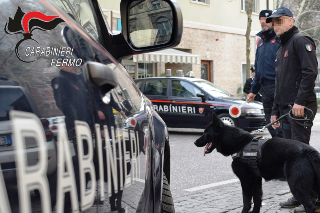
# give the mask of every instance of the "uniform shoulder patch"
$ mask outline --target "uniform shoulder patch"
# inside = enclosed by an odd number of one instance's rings
[[[256,45],[258,46],[258,42],[259,42],[261,38],[259,36],[256,41]]]
[[[306,44],[305,46],[307,50],[307,51],[311,52],[312,50],[313,49],[311,44]]]
[[[54,84],[54,89],[58,89],[59,88],[59,84]]]

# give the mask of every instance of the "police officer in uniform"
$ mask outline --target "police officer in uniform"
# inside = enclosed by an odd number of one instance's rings
[[[247,79],[243,89],[243,93],[244,92],[248,94],[250,93],[251,89],[252,83],[255,77],[255,69],[256,68],[252,67],[250,69],[252,73],[252,77]],[[256,101],[262,102],[261,101],[261,96],[258,92],[254,99]]]
[[[60,71],[60,75],[52,79],[51,83],[57,107],[60,109],[65,116],[65,122],[69,140],[73,141],[74,147],[76,153],[77,151],[75,136],[75,128],[74,124],[75,120],[84,121],[88,123],[92,132],[94,132],[93,126],[94,127],[90,112],[89,105],[89,98],[87,88],[81,75],[77,73],[76,67],[72,66],[62,66]]]
[[[273,11],[272,16],[268,17],[267,22],[272,22],[275,32],[281,41],[281,47],[277,53],[275,62],[276,66],[276,84],[275,99],[272,114],[271,121],[275,121],[280,116],[289,112],[291,108],[289,105],[292,105],[292,115],[298,117],[304,117],[305,111],[305,107],[307,107],[313,111],[314,115],[317,110],[317,104],[316,95],[314,91],[315,82],[318,72],[318,65],[316,57],[316,47],[313,39],[300,33],[298,29],[294,24],[293,14],[287,7],[281,7]],[[311,130],[311,126],[306,127],[287,116],[281,123],[278,122],[272,126],[276,128],[281,126],[284,138],[292,139],[300,141],[309,145]],[[293,197],[284,202],[279,203],[283,207],[291,207],[299,205],[299,204],[294,197]],[[304,208],[301,204],[299,207],[295,208],[294,212],[305,212]],[[316,193],[311,193],[313,197],[312,202],[316,201]]]
[[[52,79],[51,84],[53,92],[57,107],[61,110],[65,117],[65,122],[69,141],[73,143],[75,155],[72,158],[74,169],[75,179],[77,188],[78,196],[79,201],[80,199],[80,191],[79,168],[77,142],[76,138],[75,125],[75,121],[77,120],[86,122],[90,126],[91,133],[95,133],[94,126],[94,122],[91,116],[90,104],[89,98],[88,89],[85,83],[82,75],[77,73],[77,68],[74,66],[66,66],[62,65],[60,70],[59,75]],[[64,209],[65,212],[70,212],[71,203],[68,195],[66,198]],[[56,190],[54,189],[51,194],[52,200],[52,206],[54,206],[56,202]],[[84,141],[83,145],[84,153],[88,153],[88,145]],[[95,120],[99,122],[98,114],[94,112]],[[86,183],[88,183],[90,176],[86,174]]]
[[[255,62],[256,75],[252,83],[251,90],[247,97],[247,101],[251,102],[261,89],[262,95],[262,99],[264,110],[266,122],[270,123],[272,108],[274,100],[275,82],[275,78],[276,74],[275,69],[275,65],[274,61],[278,50],[280,46],[280,44],[276,42],[276,35],[274,31],[271,23],[266,23],[266,18],[272,14],[272,10],[262,10],[259,15],[259,20],[261,25],[262,31],[257,34],[261,39],[257,42],[257,46]],[[272,137],[282,137],[282,133],[281,129],[274,130],[271,126],[267,128]]]

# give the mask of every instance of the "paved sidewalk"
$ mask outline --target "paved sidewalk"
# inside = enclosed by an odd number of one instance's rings
[[[239,182],[229,184],[201,190],[195,192],[191,192],[179,197],[174,195],[174,202],[176,213],[216,213],[227,212],[234,213],[241,212],[243,206],[242,193],[240,182]],[[284,209],[279,206],[279,202],[288,199],[291,195],[287,182],[281,181],[273,181],[267,182],[263,181],[263,205],[260,212],[262,213],[266,212],[271,213],[279,212],[286,213],[293,212],[293,209]],[[135,212],[140,195],[137,191],[141,191],[143,184],[137,184],[137,185],[128,187],[124,192],[123,201],[123,207],[126,208],[126,212],[131,213]],[[94,205],[88,210],[84,212],[88,213],[105,212],[110,212],[108,200],[106,200],[103,205]]]
[[[184,189],[182,194],[181,190],[173,193],[176,213],[216,213],[227,212],[234,213],[241,212],[243,206],[242,193],[240,182],[239,182],[218,186],[212,188],[204,189],[194,192],[186,192]],[[287,182],[283,181],[273,181],[265,182],[263,179],[263,200],[262,198],[263,205],[260,212],[275,213],[286,213],[293,212],[293,209],[282,208],[279,206],[279,202],[287,200],[291,195]],[[320,118],[320,113],[317,113],[314,122],[310,144],[318,150],[320,150],[319,134]],[[267,137],[271,137],[266,130],[263,135]],[[320,212],[318,208],[316,212]],[[320,112],[320,107],[317,111]],[[180,196],[175,196],[176,194]]]
[[[144,188],[144,183],[143,183],[136,181],[135,184],[131,185],[130,186],[125,188],[123,192],[122,203],[122,207],[126,209],[126,213],[135,213],[143,190]],[[97,199],[93,206],[84,212],[85,213],[111,213],[110,208],[109,200],[107,197],[103,203],[104,204],[98,204]],[[108,188],[107,184],[105,184],[105,193],[106,191],[105,197],[109,196],[107,195]]]
[[[242,196],[242,192],[240,182],[230,184],[199,191],[180,197],[174,198],[175,208],[177,213],[214,213],[227,212],[234,213],[241,212],[243,205]],[[287,182],[281,181],[271,181],[267,182],[263,181],[263,205],[260,212],[262,213],[266,212],[270,213],[281,212],[287,212],[285,213],[293,212],[293,209],[285,209],[280,207],[278,202],[287,200],[291,195]]]

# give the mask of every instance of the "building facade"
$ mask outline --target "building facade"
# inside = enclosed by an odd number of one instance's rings
[[[246,62],[246,40],[247,16],[246,11],[248,7],[248,0],[176,0],[181,8],[183,16],[183,34],[181,43],[173,49],[186,54],[185,57],[192,56],[197,56],[197,59],[189,61],[175,58],[171,60],[164,61],[150,60],[151,57],[146,61],[144,56],[140,61],[135,58],[124,60],[123,63],[134,78],[141,77],[159,76],[164,75],[166,69],[171,69],[174,75],[178,69],[186,73],[193,70],[195,77],[208,80],[232,94],[236,94],[240,92],[247,76],[245,76]],[[259,12],[264,9],[273,9],[273,0],[254,0],[252,19],[251,36],[251,54],[250,56],[251,64],[254,64],[256,45],[256,35],[261,29],[259,22]],[[100,0],[100,4],[103,11],[109,14],[109,22],[113,31],[121,31],[119,5],[119,0],[104,2],[106,1]],[[163,1],[157,0],[147,0],[152,4],[156,5]]]

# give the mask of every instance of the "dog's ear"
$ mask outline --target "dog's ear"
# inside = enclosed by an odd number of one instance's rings
[[[219,119],[215,112],[213,112],[212,115],[212,122],[214,123],[218,121]]]
[[[223,127],[224,125],[224,124],[218,116],[213,112],[212,119],[212,124],[215,126]]]

